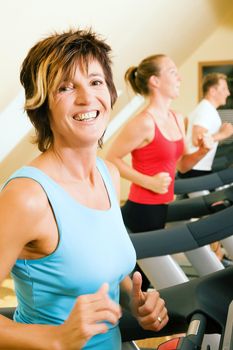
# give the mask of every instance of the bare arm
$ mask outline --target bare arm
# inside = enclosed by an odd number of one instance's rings
[[[198,147],[197,151],[194,152],[189,154],[187,151],[186,144],[185,147],[184,152],[183,154],[177,163],[177,169],[182,173],[184,173],[192,169],[194,165],[198,163],[209,151],[213,146],[213,138],[209,135],[207,133],[207,129],[195,126],[194,128],[193,126],[192,140],[193,144],[197,147]],[[184,129],[184,126],[182,126],[184,140],[186,140]],[[180,120],[180,123],[182,123],[182,120]]]
[[[190,170],[208,153],[210,149],[205,147],[206,146],[200,146],[198,150],[197,151],[190,154],[184,154],[180,159],[177,164],[177,169],[182,173],[184,173]]]
[[[120,306],[116,304],[108,297],[108,286],[105,282],[96,293],[85,295],[78,297],[73,309],[68,318],[63,324],[56,326],[35,324],[31,325],[14,322],[0,315],[0,349],[5,350],[11,349],[18,350],[80,350],[90,338],[97,334],[106,332],[108,329],[106,324],[102,320],[106,320],[115,325],[121,315]],[[0,276],[0,283],[8,275],[17,258],[25,253],[25,248],[29,242],[43,242],[49,230],[47,218],[50,212],[48,209],[48,202],[46,196],[38,184],[27,179],[12,180],[0,195]]]
[[[0,267],[0,283],[8,275],[14,263],[23,250],[26,244],[37,238],[34,234],[33,229],[37,223],[37,219],[34,208],[35,207],[35,203],[27,191],[19,191],[20,186],[25,186],[24,180],[13,180],[0,194]],[[0,315],[0,349],[49,349],[49,347],[54,348],[53,327],[49,326],[29,325],[25,325],[14,322]]]
[[[230,123],[226,122],[222,124],[219,130],[215,133],[211,135],[213,139],[214,142],[217,142],[222,141],[232,136],[233,134],[233,125]],[[194,125],[192,131],[192,139],[194,146],[197,146],[198,142],[198,138],[202,137],[204,134],[208,133],[208,130],[198,125]]]
[[[231,123],[223,123],[218,132],[214,134],[210,135],[207,129],[199,125],[194,125],[192,129],[192,142],[194,146],[199,147],[197,151],[193,153],[189,154],[186,153],[178,162],[178,170],[184,173],[189,170],[193,168],[193,166],[203,158],[213,146],[213,142],[221,141],[226,139],[233,135],[233,127]]]
[[[159,173],[154,176],[150,176],[143,174],[132,168],[132,166],[127,163],[124,158],[130,154],[134,150],[144,146],[149,143],[153,139],[154,133],[154,124],[150,116],[146,116],[143,112],[128,122],[113,142],[107,154],[106,159],[107,159],[116,165],[122,177],[140,186],[158,193],[166,193],[169,185],[171,181],[170,177],[168,173]]]
[[[216,141],[222,141],[232,136],[233,134],[233,125],[230,123],[226,122],[222,124],[218,132],[212,135],[215,142]]]

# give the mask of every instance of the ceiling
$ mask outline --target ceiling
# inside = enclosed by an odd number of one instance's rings
[[[164,53],[172,57],[178,66],[182,65],[203,42],[223,23],[233,23],[225,21],[226,16],[233,12],[233,0],[120,0],[116,1],[110,0],[10,0],[6,1],[2,0],[0,13],[1,53],[0,74],[1,78],[0,91],[0,114],[19,93],[21,88],[19,82],[19,72],[21,63],[31,46],[40,39],[55,31],[62,31],[72,27],[86,28],[91,27],[103,36],[111,46],[113,50],[113,67],[114,79],[117,89],[122,92],[113,111],[113,118],[129,101],[129,95],[126,89],[123,77],[127,68],[132,65],[136,65],[146,56],[157,53]],[[35,148],[25,147],[24,143],[28,145],[28,137],[23,139],[0,165],[0,172],[10,163],[16,166],[29,160],[35,152]],[[19,156],[23,154],[24,158],[19,161]],[[7,172],[12,171],[12,165]],[[0,129],[4,130],[4,124]]]
[[[124,89],[123,75],[127,67],[133,64],[138,64],[143,57],[153,53],[165,53],[171,56],[179,66],[210,34],[233,7],[233,0],[123,0],[48,0],[9,0],[1,4],[0,21],[1,45],[1,56],[0,75],[5,84],[0,84],[0,111],[17,95],[20,88],[19,81],[19,73],[20,65],[28,50],[36,41],[52,32],[66,29],[70,27],[87,27],[92,26],[94,30],[102,34],[113,48],[114,77],[118,90]]]

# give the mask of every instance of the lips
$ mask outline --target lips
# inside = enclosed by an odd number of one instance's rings
[[[73,116],[73,120],[74,119],[78,121],[81,121],[92,120],[96,118],[99,114],[99,112],[97,111],[90,111],[92,112],[80,113],[76,114]]]

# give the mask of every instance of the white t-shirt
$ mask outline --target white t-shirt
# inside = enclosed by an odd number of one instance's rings
[[[188,153],[193,153],[199,148],[192,145],[192,126],[197,125],[207,129],[210,134],[213,134],[217,132],[221,126],[222,122],[220,117],[216,109],[207,99],[203,99],[191,113],[188,117],[187,141]],[[192,169],[198,170],[202,170],[207,171],[212,169],[212,164],[217,150],[218,142],[215,142],[213,147]]]

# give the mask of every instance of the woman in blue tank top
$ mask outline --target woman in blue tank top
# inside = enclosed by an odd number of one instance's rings
[[[164,327],[168,321],[167,310],[157,291],[144,294],[141,290],[141,276],[137,272],[131,281],[128,275],[134,268],[136,257],[135,252],[123,223],[118,203],[119,175],[110,163],[105,163],[97,157],[97,148],[102,146],[102,140],[112,107],[116,99],[116,90],[112,79],[111,62],[109,56],[111,48],[95,34],[89,30],[71,30],[60,34],[55,34],[40,41],[30,50],[22,65],[20,78],[25,91],[25,109],[36,131],[36,142],[41,153],[28,165],[15,172],[4,185],[0,197],[0,281],[4,279],[10,271],[14,280],[18,303],[13,322],[0,316],[0,349],[44,349],[75,350],[79,349],[116,350],[121,349],[121,338],[118,325],[121,314],[119,299],[120,286],[128,295],[132,312],[143,328],[158,331]]]

